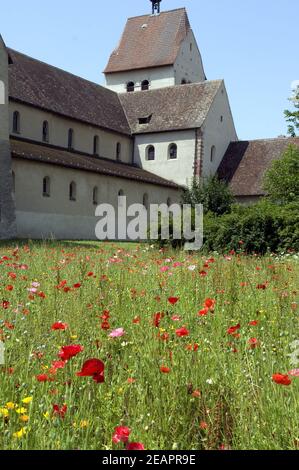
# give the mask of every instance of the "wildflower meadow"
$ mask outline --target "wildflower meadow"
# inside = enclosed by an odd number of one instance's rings
[[[161,250],[146,244],[29,242],[17,245],[8,243],[0,245],[0,337],[3,353],[0,369],[0,448],[6,450],[178,450],[241,450],[253,449],[294,450],[299,448],[298,410],[299,374],[298,284],[299,272],[298,257],[291,254],[283,256],[248,256],[240,250],[223,255],[189,254],[183,251]]]

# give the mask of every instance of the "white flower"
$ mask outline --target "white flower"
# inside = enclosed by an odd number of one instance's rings
[[[207,379],[206,383],[210,385],[213,385],[214,382],[213,379]]]

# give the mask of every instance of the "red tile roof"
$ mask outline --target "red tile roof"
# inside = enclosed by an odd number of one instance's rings
[[[129,124],[131,128],[132,134],[138,134],[188,129],[200,128],[203,124],[218,91],[225,83],[221,80],[207,81],[201,83],[181,85],[146,91],[120,94],[120,99],[125,111]],[[148,118],[149,122],[145,124],[140,124],[139,118]]]
[[[10,99],[43,109],[91,125],[120,133],[129,135],[130,131],[126,117],[117,94],[101,86],[15,51],[7,49],[13,62],[9,67],[9,93]]]
[[[178,54],[182,42],[190,30],[190,25],[185,8],[163,12],[158,15],[146,15],[137,17],[129,18],[119,44],[110,57],[104,73],[112,73],[137,69],[170,65],[174,64]]]
[[[247,141],[232,142],[229,146],[225,155],[219,167],[218,172],[219,177],[229,182],[232,191],[235,196],[263,196],[265,193],[263,189],[263,177],[266,171],[270,167],[272,161],[278,159],[290,144],[299,146],[299,137],[297,138],[282,138]]]
[[[137,167],[131,165],[119,163],[111,160],[95,157],[88,155],[68,151],[64,149],[52,146],[19,139],[11,139],[11,149],[12,157],[37,162],[54,165],[106,175],[127,179],[139,182],[163,186],[175,189],[181,189],[178,185]]]

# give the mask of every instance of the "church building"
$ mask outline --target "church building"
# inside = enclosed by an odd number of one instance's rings
[[[283,138],[253,141],[238,141],[225,84],[222,79],[207,80],[202,58],[185,8],[161,12],[161,0],[151,0],[152,7],[148,14],[128,19],[119,44],[112,53],[104,71],[106,87],[96,84],[8,48],[0,35],[0,239],[19,238],[95,239],[95,209],[101,203],[111,203],[116,209],[119,196],[126,195],[128,204],[138,203],[148,207],[151,203],[170,204],[180,201],[183,187],[189,186],[194,177],[203,178],[216,174],[228,181],[237,200],[248,203],[263,195],[262,177],[272,160],[279,157],[289,143],[299,144],[299,138],[291,139]]]

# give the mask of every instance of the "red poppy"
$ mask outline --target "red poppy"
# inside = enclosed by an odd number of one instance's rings
[[[176,334],[178,337],[182,337],[189,336],[190,332],[184,327],[181,328],[176,330]]]
[[[208,428],[208,424],[204,421],[201,421],[200,426],[199,425],[200,429],[205,430]]]
[[[84,377],[92,377],[95,382],[98,383],[103,383],[104,381],[104,372],[105,366],[103,362],[101,360],[97,359],[91,359],[86,361],[83,365],[82,370],[76,374],[77,376]]]
[[[72,286],[76,289],[79,289],[80,288],[82,284],[78,282],[79,283],[77,283]]]
[[[128,427],[124,426],[119,426],[115,428],[114,433],[112,439],[113,443],[117,443],[116,444],[120,442],[127,443],[130,435],[131,434],[131,430]]]
[[[56,404],[53,404],[53,415],[63,419],[65,418],[65,415],[67,411],[67,405],[64,404],[62,407],[58,407],[60,406]]]
[[[177,297],[170,297],[169,296],[168,301],[171,305],[175,305],[179,300],[179,298]]]
[[[66,330],[68,328],[68,324],[67,323],[57,322],[53,324],[51,328],[53,330]]]
[[[231,335],[233,334],[241,328],[241,326],[242,325],[238,324],[235,326],[230,327],[227,331],[227,333]]]
[[[161,366],[160,369],[161,372],[166,374],[170,373],[171,369],[165,366]]]
[[[133,324],[140,324],[141,320],[140,316],[136,316],[133,320]]]
[[[259,342],[257,339],[258,338],[250,338],[248,342],[251,349],[255,349],[258,346]]]
[[[205,300],[205,307],[209,309],[213,309],[215,307],[216,301],[213,299],[208,298],[208,299]]]
[[[143,444],[138,442],[132,442],[128,444],[126,448],[127,450],[136,451],[141,451],[145,450],[145,448]]]
[[[259,322],[260,321],[252,321],[248,323],[250,324],[248,325],[253,326],[257,326]]]
[[[160,325],[162,318],[164,318],[164,314],[163,312],[161,313],[159,312],[154,315],[154,319],[153,322],[154,326],[158,328]]]
[[[288,375],[286,374],[277,373],[272,375],[272,379],[276,384],[283,385],[287,386],[291,384],[292,382]]]
[[[198,390],[194,390],[192,393],[192,397],[195,398],[200,398],[201,396],[201,392]]]
[[[5,289],[7,291],[13,291],[14,287],[15,286],[9,285],[7,285]]]
[[[15,273],[11,272],[8,273],[8,277],[10,277],[12,279],[16,279],[17,275]]]
[[[162,340],[163,341],[168,341],[169,339],[169,334],[166,332],[162,333],[160,333],[158,334],[158,338]]]
[[[68,345],[70,346],[66,346],[62,347],[58,355],[63,361],[66,361],[77,355],[81,352],[82,352],[84,348],[80,345]]]
[[[207,308],[205,308],[203,309],[198,312],[198,316],[205,316],[209,313],[209,309]]]
[[[4,300],[3,302],[2,300],[2,306],[4,310],[5,308],[5,310],[9,308],[10,304],[8,301]]]
[[[263,284],[259,284],[257,285],[257,289],[264,290],[266,290],[267,286],[267,284],[265,283]]]
[[[110,329],[110,325],[108,321],[103,321],[101,325],[101,329],[105,330],[109,330]]]
[[[47,374],[40,374],[42,375],[37,375],[36,378],[39,382],[44,382],[53,381],[52,377],[51,379]]]

